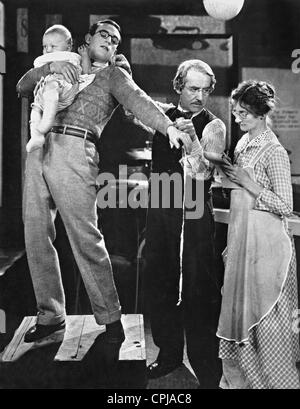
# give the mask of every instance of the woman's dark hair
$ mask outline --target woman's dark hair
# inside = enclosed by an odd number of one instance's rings
[[[89,30],[89,34],[92,36],[94,35],[97,29],[100,24],[108,24],[114,26],[119,32],[121,36],[121,28],[118,23],[110,19],[104,19],[106,20],[102,20],[95,22],[97,23],[92,24]]]
[[[243,82],[239,84],[237,88],[233,90],[231,94],[231,98],[233,103],[238,103],[244,108],[256,116],[262,116],[267,114],[274,109],[275,105],[275,91],[274,87],[270,84],[264,81],[249,80]]]

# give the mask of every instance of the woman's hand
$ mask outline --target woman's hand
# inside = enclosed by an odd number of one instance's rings
[[[250,177],[248,172],[244,169],[236,165],[232,166],[233,165],[226,166],[228,165],[225,165],[221,167],[223,171],[230,180],[248,190],[255,198],[259,196],[263,189],[263,187],[256,182]]]
[[[228,178],[233,182],[238,184],[243,187],[247,188],[252,181],[247,171],[244,169],[240,167],[235,165],[233,166],[228,166],[224,165],[223,164],[222,169]]]

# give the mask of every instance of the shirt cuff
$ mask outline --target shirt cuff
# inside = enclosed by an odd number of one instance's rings
[[[191,151],[189,155],[187,155],[187,158],[197,155],[202,155],[203,153],[203,149],[197,137],[192,143],[192,146]]]
[[[192,173],[198,172],[203,156],[203,149],[200,144],[194,144],[191,154],[188,155],[184,155],[179,161],[182,166],[186,165],[188,170],[189,168]]]
[[[175,128],[174,122],[173,122],[167,117],[166,117],[167,119],[165,127],[165,131],[163,133],[169,140],[168,129],[170,126],[174,126]],[[172,145],[170,141],[170,145],[172,148]]]

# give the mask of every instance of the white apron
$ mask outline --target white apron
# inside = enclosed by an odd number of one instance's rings
[[[217,336],[229,341],[248,342],[249,330],[259,323],[274,307],[280,296],[284,285],[292,255],[292,248],[290,239],[285,229],[284,222],[280,216],[264,211],[254,210],[255,199],[246,189],[239,188],[231,190],[231,203],[227,242],[227,255],[224,280],[222,305],[218,328]],[[253,180],[255,180],[254,167],[261,157],[273,144],[265,143],[245,169]]]

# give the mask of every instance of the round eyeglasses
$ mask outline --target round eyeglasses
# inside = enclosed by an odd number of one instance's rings
[[[203,95],[208,95],[212,92],[212,88],[211,87],[201,88],[187,87],[188,91],[192,93],[192,94],[196,94],[201,91]]]
[[[108,39],[106,38],[111,37],[111,40],[112,44],[116,46],[119,45],[120,41],[120,39],[116,36],[110,34],[107,30],[102,29],[98,31],[94,34],[100,34],[101,37],[105,39]]]
[[[245,119],[250,115],[252,114],[248,111],[243,111],[239,112],[235,110],[232,110],[232,115],[241,119]]]

